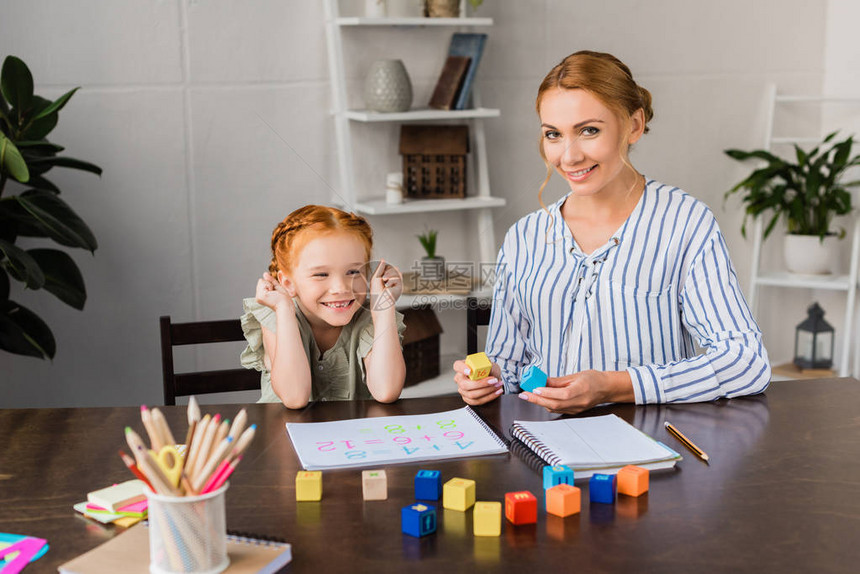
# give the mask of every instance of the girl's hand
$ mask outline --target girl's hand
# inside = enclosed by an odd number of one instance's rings
[[[381,259],[370,281],[370,308],[372,312],[381,311],[391,308],[393,308],[402,293],[402,276],[399,270],[392,265],[387,264]]]
[[[256,301],[261,304],[274,310],[279,307],[283,307],[291,312],[294,312],[294,308],[291,294],[275,278],[271,276],[269,272],[265,272],[261,279],[258,280],[256,288]]]
[[[454,380],[457,384],[459,392],[466,403],[470,405],[480,405],[494,400],[504,392],[503,384],[500,377],[501,371],[499,366],[493,362],[492,366],[490,376],[485,378],[474,381],[469,378],[469,370],[464,360],[458,360],[452,365],[455,372]]]
[[[537,388],[532,392],[522,392],[519,396],[525,400],[544,407],[554,413],[575,414],[606,402],[632,402],[634,398],[630,376],[624,371],[614,372],[606,372],[587,370],[569,376],[548,378],[546,386]]]

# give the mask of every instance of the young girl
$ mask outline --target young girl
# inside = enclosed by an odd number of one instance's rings
[[[631,165],[627,151],[646,134],[652,115],[651,94],[635,82],[629,68],[610,54],[583,51],[570,55],[552,69],[539,87],[536,104],[541,133],[540,153],[548,170],[541,192],[554,171],[568,183],[571,192],[554,204],[524,217],[509,230],[499,255],[486,353],[495,363],[490,377],[475,381],[470,380],[463,360],[454,364],[459,391],[468,404],[486,403],[504,392],[519,392],[519,381],[526,365],[537,365],[550,376],[546,386],[518,396],[556,412],[575,413],[605,402],[661,403],[702,401],[762,392],[770,381],[770,368],[760,331],[743,297],[719,227],[709,207],[678,188],[647,179]]]
[[[268,270],[257,283],[256,297],[243,300],[245,314],[240,318],[248,344],[241,357],[243,366],[261,371],[262,402],[282,402],[289,408],[303,408],[311,400],[344,400],[373,398],[381,402],[394,402],[401,393],[406,375],[400,340],[404,327],[401,314],[393,308],[402,291],[402,278],[396,267],[380,262],[368,281],[368,267],[372,245],[372,231],[365,219],[330,207],[310,205],[294,211],[275,228],[271,242],[273,256]]]

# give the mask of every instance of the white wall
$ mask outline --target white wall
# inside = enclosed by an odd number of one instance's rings
[[[52,98],[77,85],[84,86],[64,110],[52,140],[66,146],[69,154],[102,165],[104,177],[55,170],[52,174],[69,202],[92,227],[101,245],[94,255],[73,253],[85,276],[90,297],[84,312],[74,311],[45,294],[13,291],[13,298],[38,311],[54,329],[59,349],[52,363],[0,353],[0,406],[127,405],[161,401],[158,316],[168,313],[178,320],[236,317],[268,259],[268,241],[272,226],[294,208],[309,202],[327,202],[338,185],[321,2],[297,0],[210,1],[4,0],[0,25],[0,57],[13,53],[26,61],[34,73],[38,93]],[[852,44],[849,31],[827,6],[850,11],[850,1],[778,0],[708,0],[574,0],[486,0],[478,13],[496,19],[478,77],[485,105],[502,108],[502,118],[487,122],[491,186],[509,205],[496,213],[497,243],[510,223],[537,207],[536,190],[545,172],[536,150],[537,125],[532,103],[538,83],[549,68],[568,53],[585,48],[612,52],[630,65],[638,81],[653,92],[656,115],[651,132],[634,152],[634,164],[649,176],[681,187],[712,205],[726,236],[742,281],[747,284],[750,245],[739,236],[740,210],[736,202],[723,209],[722,194],[747,171],[721,154],[726,147],[758,147],[764,135],[763,100],[766,83],[774,81],[787,91],[818,92],[830,66],[843,66],[833,56]],[[403,58],[416,87],[415,106],[425,103],[443,61],[450,30],[346,31],[353,98],[360,98],[361,81],[369,63],[379,57]],[[425,224],[423,216],[372,217],[379,253],[407,270],[421,251],[412,235]],[[478,257],[466,213],[442,217],[440,251],[452,259]],[[359,173],[381,173],[397,166],[395,127],[374,126],[362,136],[391,150],[385,159],[367,159]],[[463,315],[454,311],[443,313],[443,352],[461,352],[465,346]],[[786,322],[764,322],[768,347]],[[547,199],[558,197],[565,187],[557,181]],[[825,34],[828,27],[841,28],[836,37]],[[225,353],[231,361],[239,349]]]

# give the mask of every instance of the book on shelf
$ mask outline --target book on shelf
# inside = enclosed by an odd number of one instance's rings
[[[466,72],[453,109],[458,110],[467,109],[476,73],[484,48],[487,38],[487,34],[479,33],[453,33],[449,47],[448,55],[469,58],[469,64]]]
[[[549,421],[514,421],[510,429],[511,435],[532,451],[548,465],[566,465],[573,469],[577,480],[587,478],[596,473],[614,474],[626,465],[635,465],[651,470],[672,468],[681,457],[678,453],[640,431],[614,414],[600,416],[577,418],[566,418]]]
[[[91,550],[58,567],[61,574],[115,574],[119,572],[126,574],[142,574],[150,572],[149,566],[150,562],[149,528],[143,525],[133,527]],[[268,574],[275,573],[292,560],[291,545],[283,542],[270,540],[255,535],[227,533],[226,549],[230,563],[224,573],[229,574],[261,573]]]
[[[428,105],[431,108],[445,110],[450,110],[454,108],[468,68],[471,58],[460,56],[453,56],[449,55],[446,60]]]

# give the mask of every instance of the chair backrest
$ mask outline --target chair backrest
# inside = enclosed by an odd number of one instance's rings
[[[240,341],[245,340],[239,319],[179,323],[172,323],[170,316],[161,316],[160,323],[164,400],[164,405],[176,405],[176,396],[183,396],[236,391],[260,390],[260,371],[241,368],[222,370],[179,373],[174,373],[173,350],[174,346]]]
[[[467,333],[467,354],[473,354],[478,352],[478,326],[489,326],[492,304],[491,299],[482,298],[468,297],[466,303]]]

